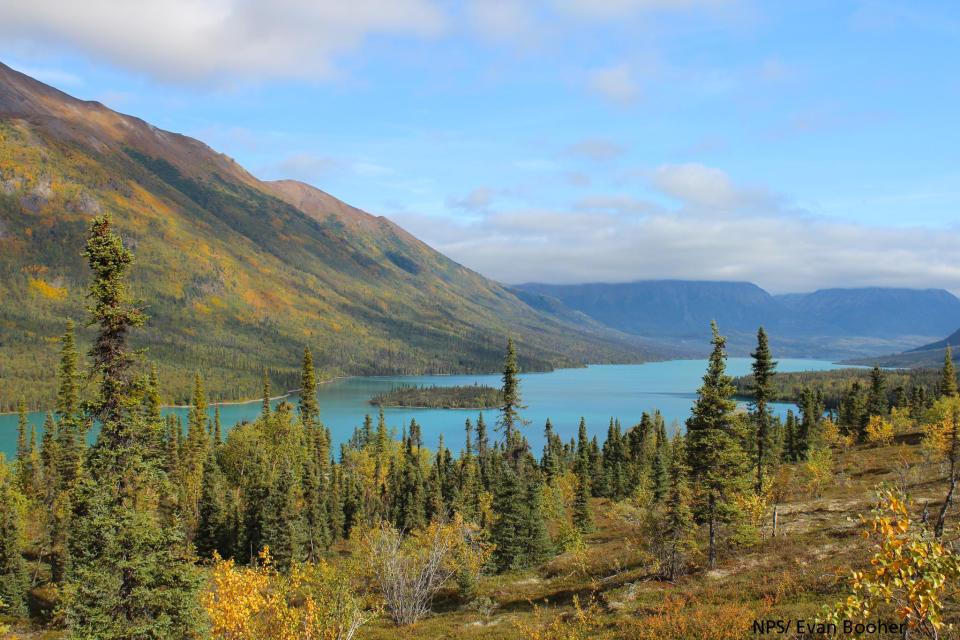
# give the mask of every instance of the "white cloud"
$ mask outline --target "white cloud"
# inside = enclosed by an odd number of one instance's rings
[[[558,7],[576,15],[593,18],[604,19],[614,19],[642,13],[673,11],[683,11],[703,9],[715,9],[731,3],[727,0],[554,0]]]
[[[596,195],[581,199],[568,209],[513,209],[488,212],[477,220],[451,219],[400,214],[397,221],[450,257],[493,278],[510,283],[533,281],[560,283],[600,281],[619,282],[652,278],[720,279],[749,280],[775,292],[804,291],[833,286],[881,286],[940,287],[960,292],[960,228],[938,230],[920,227],[896,228],[848,223],[797,212],[767,190],[738,186],[724,171],[700,165],[664,166],[651,173],[653,187],[677,202],[668,208],[623,194]]]
[[[294,77],[314,79],[332,74],[335,56],[358,47],[366,38],[380,33],[431,37],[444,29],[445,18],[431,0],[215,0],[91,0],[68,2],[60,0],[6,0],[0,7],[0,38],[45,46],[71,46],[124,67],[173,81],[210,81]]]
[[[654,170],[651,181],[656,189],[690,207],[714,210],[720,209],[729,211],[758,209],[775,210],[780,206],[777,197],[766,190],[735,185],[727,173],[719,169],[696,163],[662,165]]]
[[[625,64],[621,64],[595,70],[589,75],[588,84],[593,92],[617,104],[625,106],[635,103],[640,96],[640,89],[629,66]]]
[[[474,212],[485,211],[492,203],[496,191],[488,187],[480,187],[473,190],[465,196],[458,198],[454,197],[447,200],[447,205],[452,208],[460,209],[469,212]]]
[[[517,45],[527,45],[538,39],[539,28],[531,9],[531,3],[520,0],[472,0],[467,6],[467,16],[474,30],[482,37],[491,41],[506,42]]]

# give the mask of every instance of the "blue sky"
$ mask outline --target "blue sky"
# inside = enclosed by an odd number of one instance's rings
[[[375,214],[388,216],[453,258],[500,281],[616,281],[666,277],[751,280],[777,293],[831,286],[892,285],[960,289],[960,7],[956,2],[754,2],[747,0],[359,0],[343,3],[326,0],[169,0],[162,2],[9,0],[0,7],[0,60],[75,95],[196,137],[235,158],[260,178],[300,178]]]

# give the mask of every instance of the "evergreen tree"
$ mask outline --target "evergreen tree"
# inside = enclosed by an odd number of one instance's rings
[[[202,378],[199,373],[195,373],[191,404],[188,416],[188,428],[186,442],[181,460],[180,477],[182,496],[181,508],[185,519],[188,537],[193,537],[199,520],[199,507],[201,496],[205,463],[209,454],[211,437],[208,428],[207,406]]]
[[[304,530],[299,507],[301,495],[298,474],[291,461],[284,459],[270,486],[262,508],[261,534],[264,545],[269,545],[271,555],[278,569],[287,571],[293,563],[303,560],[305,556],[304,539]]]
[[[21,490],[25,490],[29,481],[29,464],[30,450],[28,438],[29,423],[27,418],[26,405],[22,398],[18,401],[17,410],[18,415],[17,428],[16,468],[16,476]]]
[[[59,381],[56,407],[58,416],[61,420],[76,414],[79,408],[78,375],[78,355],[74,336],[75,328],[74,322],[68,318],[65,332],[61,339],[61,356],[58,371],[58,381]]]
[[[563,454],[557,451],[556,445],[558,438],[554,432],[551,421],[547,417],[544,430],[544,439],[545,443],[541,460],[541,467],[546,477],[548,482],[554,479],[560,472],[561,461],[558,456]]]
[[[661,502],[666,496],[668,489],[668,457],[666,445],[662,445],[657,447],[656,451],[653,457],[650,474],[650,484],[653,501],[657,503]]]
[[[204,462],[202,486],[199,509],[199,520],[195,542],[198,555],[203,559],[210,559],[216,551],[223,558],[233,557],[235,542],[232,538],[231,521],[231,510],[228,501],[229,487],[215,455],[208,455]]]
[[[262,417],[269,417],[271,414],[271,397],[270,378],[265,370],[262,377],[262,408],[261,413]]]
[[[553,549],[545,523],[542,487],[542,483],[537,476],[528,480],[526,484],[526,519],[524,535],[524,540],[526,548],[524,554],[525,562],[529,566],[538,564],[547,558]]]
[[[301,391],[299,403],[299,409],[301,420],[308,434],[319,424],[319,405],[316,394],[317,382],[311,350],[305,346],[303,358],[301,377]]]
[[[582,416],[579,424],[576,454],[575,473],[577,482],[573,509],[574,525],[582,534],[593,530],[593,523],[589,500],[592,492],[591,481],[592,466],[590,460],[590,444],[587,436],[586,421]]]
[[[74,335],[74,322],[68,320],[66,330],[61,339],[60,363],[58,370],[58,390],[56,408],[56,416],[58,421],[57,434],[59,457],[58,475],[61,493],[67,491],[79,474],[85,446],[84,433],[84,424],[79,412],[78,369],[78,355]]]
[[[0,459],[0,599],[7,607],[6,613],[21,616],[26,615],[26,600],[29,583],[22,548],[25,527],[24,516],[26,509],[26,499],[17,487],[14,479],[5,464]]]
[[[502,402],[497,425],[503,431],[509,461],[516,469],[523,450],[517,430],[528,423],[520,415],[520,411],[526,408],[522,403],[518,376],[519,372],[513,338],[508,338],[507,350],[502,377]]]
[[[707,370],[687,424],[688,463],[690,467],[696,495],[695,511],[699,521],[708,526],[708,559],[710,567],[715,566],[718,526],[737,517],[736,498],[744,489],[747,459],[740,445],[738,418],[735,412],[736,406],[732,398],[735,390],[730,377],[726,373],[725,338],[721,336],[715,322],[711,323],[713,348]]]
[[[683,440],[678,433],[674,437],[670,450],[669,474],[669,486],[665,513],[660,534],[661,539],[666,543],[665,566],[664,577],[672,582],[681,569],[687,556],[695,549],[694,533],[695,529],[693,514],[691,508],[691,495],[687,483],[688,471],[686,453]]]
[[[821,429],[824,410],[822,393],[819,389],[815,390],[806,387],[801,393],[800,408],[801,415],[799,423],[796,424],[795,453],[797,460],[805,460],[809,452],[821,446]]]
[[[96,396],[89,407],[102,426],[96,443],[88,457],[88,468],[74,494],[70,547],[71,563],[63,595],[63,616],[75,637],[113,640],[150,638],[179,639],[195,636],[201,624],[197,594],[200,582],[178,523],[165,517],[160,508],[166,485],[165,474],[150,455],[151,436],[148,425],[137,409],[141,399],[131,370],[136,358],[127,345],[128,331],[144,323],[144,316],[128,293],[125,278],[133,257],[112,229],[109,215],[94,218],[85,253],[94,274],[90,289],[90,324],[99,327],[91,352],[94,376],[100,381]]]
[[[940,389],[940,395],[944,397],[954,396],[958,394],[958,388],[956,375],[952,357],[952,349],[949,344],[945,350],[944,363],[941,376]]]
[[[479,412],[476,426],[476,442],[479,472],[482,485],[485,490],[489,491],[493,488],[491,463],[490,458],[490,445],[485,422],[482,412]]]
[[[494,544],[494,562],[500,571],[515,569],[524,566],[525,560],[524,555],[527,550],[526,536],[528,523],[528,515],[526,507],[526,497],[518,472],[498,456],[497,486],[494,493],[493,508],[496,516],[491,533],[491,539]]]
[[[423,527],[426,523],[426,498],[423,474],[419,460],[414,451],[413,436],[406,438],[404,453],[399,471],[399,481],[396,487],[396,495],[393,508],[393,519],[396,526],[402,530],[409,531]]]
[[[886,383],[884,375],[879,366],[874,366],[870,375],[870,387],[867,406],[868,416],[885,416],[888,412],[888,400],[886,390]]]
[[[751,355],[753,359],[752,368],[753,376],[751,412],[755,435],[753,445],[753,464],[755,472],[755,492],[759,495],[763,489],[765,469],[773,463],[771,435],[772,416],[768,405],[773,395],[772,380],[777,363],[773,361],[766,332],[761,326],[757,333],[757,348]]]
[[[213,441],[214,445],[222,444],[223,438],[222,434],[221,411],[219,401],[215,407],[213,430]]]

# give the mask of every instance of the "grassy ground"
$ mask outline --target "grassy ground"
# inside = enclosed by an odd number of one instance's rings
[[[778,534],[774,539],[767,524],[758,543],[742,549],[726,549],[714,570],[699,568],[672,584],[651,578],[642,551],[644,543],[635,529],[612,516],[608,501],[594,501],[596,531],[589,536],[584,554],[564,554],[534,570],[482,578],[477,601],[465,606],[454,593],[440,594],[432,614],[412,627],[397,628],[385,617],[362,628],[357,637],[372,640],[403,638],[484,640],[532,638],[539,640],[601,638],[632,640],[686,638],[713,640],[761,637],[751,629],[755,619],[811,620],[846,593],[845,580],[852,568],[866,566],[871,550],[860,534],[858,515],[870,512],[875,488],[882,483],[905,487],[919,511],[926,504],[933,515],[944,495],[943,468],[926,460],[917,434],[907,434],[888,447],[857,447],[835,454],[835,476],[819,497],[806,490],[799,470],[794,470],[787,497],[779,507]],[[57,634],[20,628],[16,637],[25,639],[56,638]],[[960,624],[960,610],[955,602],[947,609],[947,619]],[[565,621],[562,632],[547,627],[555,618]],[[787,632],[774,638],[818,637]],[[575,599],[588,611],[578,619]],[[949,522],[955,533],[958,516],[955,511]],[[880,619],[894,621],[894,617],[881,612]],[[947,631],[943,638],[960,637]]]
[[[404,637],[421,639],[608,638],[640,639],[669,638],[725,639],[762,637],[751,630],[755,619],[811,620],[846,594],[845,580],[852,568],[866,566],[871,551],[860,535],[859,514],[867,514],[873,505],[875,488],[882,483],[905,486],[919,509],[926,503],[933,515],[945,492],[942,469],[926,462],[916,434],[908,434],[892,445],[883,447],[857,447],[837,455],[834,481],[817,496],[808,494],[798,476],[793,493],[778,509],[778,536],[772,539],[769,525],[762,532],[763,538],[755,547],[726,550],[712,572],[701,568],[672,584],[650,578],[641,551],[644,542],[631,527],[610,517],[610,505],[604,501],[594,502],[597,531],[589,536],[585,561],[580,565],[572,554],[564,554],[534,571],[486,577],[480,592],[490,599],[487,610],[480,611],[440,600],[435,614],[407,630],[400,630],[385,620],[364,629],[361,637],[382,640]],[[592,601],[596,606],[595,625],[577,635],[574,596],[584,605]],[[557,615],[571,623],[566,634],[552,634],[544,628]],[[960,610],[954,602],[947,617],[960,625]],[[523,626],[542,629],[539,636],[520,632]],[[779,639],[797,637],[796,633],[773,635]]]

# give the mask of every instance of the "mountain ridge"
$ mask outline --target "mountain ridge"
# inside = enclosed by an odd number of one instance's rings
[[[203,371],[214,397],[229,398],[256,396],[263,361],[278,388],[293,388],[302,347],[312,345],[324,375],[490,371],[498,369],[508,333],[517,339],[522,366],[531,371],[595,362],[628,362],[663,356],[639,339],[601,326],[534,309],[500,285],[442,255],[389,220],[363,212],[314,187],[294,181],[261,182],[233,160],[195,139],[155,128],[144,121],[68,95],[0,64],[0,299],[0,409],[10,407],[21,393],[35,406],[49,400],[52,390],[39,373],[54,366],[54,337],[62,333],[64,317],[82,318],[88,273],[80,254],[90,217],[107,211],[137,258],[131,272],[135,294],[147,301],[151,321],[140,334],[140,342],[160,364],[168,401],[185,399],[194,367]]]
[[[750,282],[662,279],[615,283],[590,283],[575,285],[521,284],[514,289],[555,298],[557,302],[582,312],[614,328],[676,346],[705,343],[709,336],[708,323],[715,319],[727,337],[733,353],[746,355],[754,344],[756,327],[764,325],[780,355],[847,357],[880,354],[910,348],[928,341],[960,323],[960,299],[944,289],[911,289],[876,287],[820,289],[809,293],[771,294]]]

